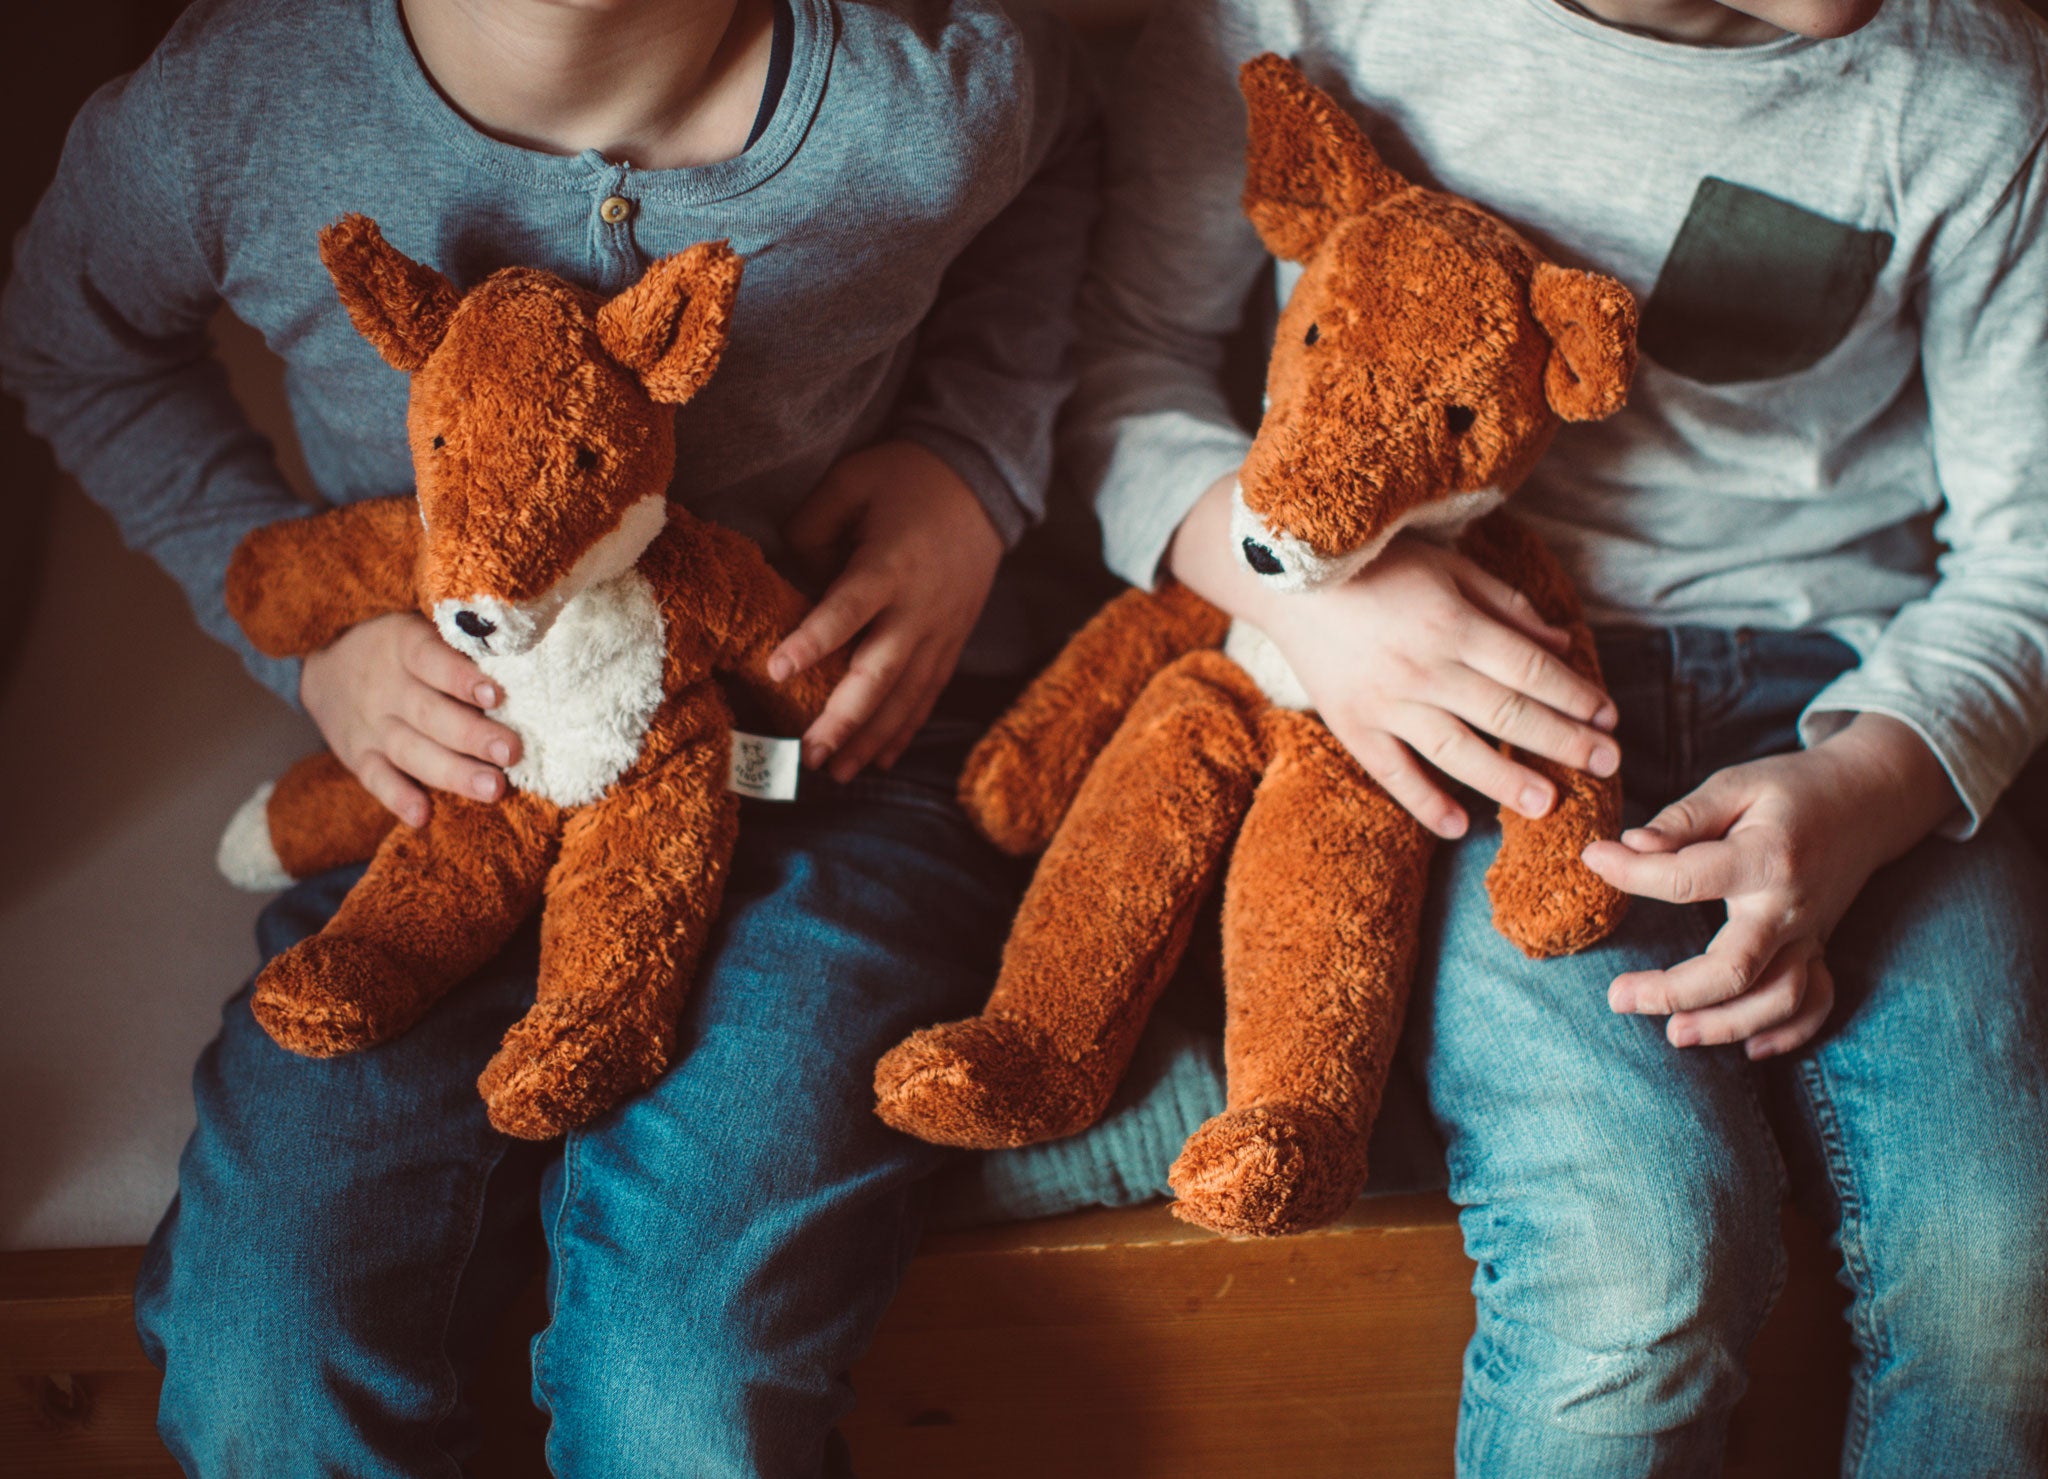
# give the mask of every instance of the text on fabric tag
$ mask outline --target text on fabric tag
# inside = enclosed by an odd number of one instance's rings
[[[742,796],[765,800],[790,801],[796,798],[801,758],[801,740],[757,735],[733,730],[728,781],[728,790]]]

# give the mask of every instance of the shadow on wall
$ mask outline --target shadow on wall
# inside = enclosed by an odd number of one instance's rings
[[[0,241],[11,243],[29,216],[54,170],[70,120],[80,105],[102,81],[138,65],[183,8],[182,0],[110,0],[94,5],[13,5],[0,16],[0,57],[7,58],[0,94],[0,132],[10,143],[0,162]],[[10,399],[0,405],[0,689],[8,683],[37,586],[39,556],[45,542],[55,471],[47,449],[25,431],[19,407]]]
[[[200,633],[179,591],[145,556],[122,549],[110,520],[63,479],[10,400],[0,407],[0,773],[10,777],[0,855],[0,1116],[12,1129],[0,1146],[0,1247],[138,1242],[170,1195],[177,1150],[190,1126],[189,1066],[216,1023],[219,1005],[255,963],[248,928],[258,902],[231,890],[212,873],[212,848],[224,821],[254,785],[315,744],[309,725],[248,679],[233,656]],[[143,60],[183,6],[169,0],[112,0],[87,6],[0,7],[0,115],[10,126],[10,149],[0,164],[0,227],[11,242],[52,174],[70,118],[96,85]],[[275,370],[251,334],[230,322],[223,325],[224,356],[254,418],[276,437],[285,423]]]

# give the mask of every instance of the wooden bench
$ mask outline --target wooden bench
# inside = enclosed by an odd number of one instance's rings
[[[1364,1200],[1336,1227],[1290,1240],[1231,1244],[1175,1222],[1161,1206],[1085,1214],[930,1238],[918,1256],[871,1352],[854,1374],[861,1402],[844,1428],[863,1479],[1309,1479],[1449,1474],[1462,1350],[1473,1326],[1470,1277],[1450,1204],[1438,1194]],[[0,1254],[0,1471],[16,1479],[150,1479],[179,1472],[153,1433],[158,1378],[137,1347],[130,1295],[138,1248]],[[1735,1414],[1726,1473],[1734,1479],[1804,1479],[1834,1470],[1846,1404],[1847,1343],[1832,1252],[1811,1222],[1787,1215],[1793,1277],[1752,1356],[1753,1387]],[[471,1470],[483,1479],[538,1477],[542,1419],[526,1400],[526,1336],[541,1320],[537,1286],[513,1312],[479,1386],[486,1441]]]

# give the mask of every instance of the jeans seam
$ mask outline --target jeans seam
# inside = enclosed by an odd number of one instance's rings
[[[1745,1098],[1761,1143],[1766,1150],[1773,1173],[1774,1194],[1770,1206],[1775,1216],[1789,1199],[1791,1186],[1790,1173],[1762,1102],[1757,1073],[1753,1071],[1746,1075]],[[1749,1385],[1748,1354],[1781,1298],[1789,1280],[1790,1268],[1789,1254],[1781,1231],[1774,1228],[1771,1243],[1774,1250],[1772,1276],[1755,1325],[1748,1332],[1744,1347],[1741,1392],[1746,1395]],[[1725,1443],[1726,1427],[1724,1422],[1721,1432]]]
[[[1799,1064],[1799,1077],[1812,1116],[1837,1204],[1837,1244],[1853,1289],[1849,1320],[1861,1339],[1863,1358],[1874,1367],[1888,1356],[1883,1329],[1870,1309],[1871,1278],[1861,1241],[1861,1200],[1856,1188],[1851,1163],[1843,1147],[1839,1119],[1827,1087],[1825,1071],[1815,1058]],[[1869,1429],[1869,1372],[1852,1381],[1842,1449],[1842,1474],[1851,1476],[1861,1470]]]
[[[507,1147],[501,1136],[481,1178],[476,1181],[466,1209],[467,1237],[454,1280],[450,1283],[438,1346],[440,1361],[446,1381],[447,1397],[433,1421],[434,1444],[456,1479],[462,1479],[463,1467],[440,1443],[441,1428],[455,1409],[460,1399],[459,1379],[449,1352],[449,1339],[453,1324],[455,1307],[459,1303],[462,1278],[474,1256],[491,1178],[502,1163]]]
[[[563,1224],[580,1188],[580,1149],[583,1137],[580,1131],[571,1130],[565,1138],[563,1153],[564,1181],[562,1196],[549,1230],[548,1269],[548,1320],[535,1341],[531,1358],[533,1384],[546,1400],[551,1415],[555,1407],[544,1374],[545,1364],[555,1323],[559,1317],[565,1261],[564,1257]]]
[[[1746,1100],[1761,1143],[1766,1149],[1772,1170],[1774,1191],[1773,1208],[1782,1208],[1791,1196],[1791,1181],[1790,1172],[1763,1103],[1758,1074],[1753,1070],[1746,1077]],[[1778,1240],[1779,1253],[1776,1262],[1776,1275],[1770,1296],[1769,1307],[1774,1307],[1789,1278],[1789,1259],[1780,1236]]]

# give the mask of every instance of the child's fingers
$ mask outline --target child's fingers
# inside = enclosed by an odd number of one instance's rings
[[[1445,711],[1420,705],[1395,732],[1436,769],[1526,817],[1536,818],[1545,815],[1556,802],[1556,789],[1549,780],[1508,758]]]
[[[809,668],[848,642],[887,605],[891,591],[879,577],[857,569],[850,569],[834,582],[820,601],[789,636],[770,654],[767,671],[770,682],[781,683]]]
[[[1810,1016],[1809,942],[1798,940],[1784,947],[1752,990],[1729,1002],[1702,1010],[1674,1014],[1666,1024],[1666,1038],[1674,1047],[1713,1046],[1737,1042]]]
[[[845,677],[836,685],[820,715],[804,736],[804,762],[815,769],[841,752],[894,691],[917,646],[898,630],[875,630],[856,648]]]
[[[414,730],[452,752],[506,767],[514,764],[521,746],[517,732],[486,717],[476,708],[423,683],[411,684],[399,704],[399,717]]]
[[[486,802],[496,801],[502,794],[506,783],[502,772],[449,749],[400,720],[393,719],[384,724],[378,746],[385,759],[405,775],[428,787]]]
[[[834,779],[844,783],[884,750],[906,740],[935,696],[932,658],[921,648],[912,658],[875,712],[835,756],[831,769]]]
[[[1591,843],[1581,855],[1586,866],[1610,885],[1630,894],[1683,905],[1723,898],[1746,889],[1750,881],[1743,850],[1735,844],[1719,840],[1693,844],[1670,853],[1638,853],[1621,842],[1604,840]]]
[[[1352,736],[1333,728],[1333,732],[1370,776],[1424,828],[1440,838],[1453,839],[1463,836],[1470,824],[1466,814],[1437,783],[1404,742],[1381,730],[1367,730]]]
[[[920,706],[895,739],[878,755],[877,762],[884,770],[891,770],[929,720],[940,697],[957,670],[960,656],[965,644],[965,632],[944,644],[932,662],[932,669],[926,683],[926,691]]]
[[[1832,1011],[1835,998],[1835,987],[1830,970],[1822,958],[1816,956],[1807,965],[1808,978],[1804,1004],[1796,1015],[1780,1027],[1751,1037],[1745,1046],[1746,1055],[1753,1061],[1789,1052],[1803,1045],[1817,1033]]]
[[[904,725],[897,737],[877,757],[875,762],[883,771],[892,770],[931,716],[939,694],[944,684],[934,684],[912,719]]]
[[[1598,776],[1610,776],[1619,768],[1619,750],[1614,740],[1600,730],[1570,721],[1541,703],[1468,669],[1447,680],[1444,706],[1478,730],[1535,755]]]
[[[1679,841],[1643,827],[1625,830],[1621,835],[1624,845],[1637,853],[1654,854],[1676,852],[1683,844]]]
[[[1740,997],[1756,985],[1777,956],[1782,942],[1778,932],[1759,919],[1731,917],[1701,954],[1664,970],[1629,972],[1617,977],[1608,991],[1609,1006],[1617,1012],[1662,1015],[1701,1009]]]
[[[470,658],[448,646],[425,618],[415,618],[419,625],[401,646],[401,661],[410,674],[429,686],[464,703],[480,708],[496,707],[502,696],[496,686]]]
[[[430,812],[429,799],[424,791],[401,773],[379,753],[371,751],[357,757],[349,767],[367,791],[381,804],[406,824],[416,827],[425,825]]]
[[[1659,850],[1674,845],[1680,847],[1697,840],[1723,837],[1742,815],[1749,801],[1743,788],[1727,779],[1727,771],[1713,773],[1702,785],[1657,813],[1644,827],[1623,832],[1621,841],[1640,850]]]
[[[1489,614],[1553,651],[1561,653],[1568,649],[1570,640],[1568,632],[1546,621],[1525,594],[1466,557],[1458,556],[1449,563],[1453,577],[1465,595]]]
[[[1459,642],[1459,658],[1469,667],[1493,682],[1546,706],[1567,718],[1605,730],[1614,727],[1618,713],[1608,695],[1558,657],[1519,633],[1496,624],[1474,622]]]

